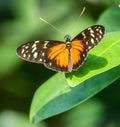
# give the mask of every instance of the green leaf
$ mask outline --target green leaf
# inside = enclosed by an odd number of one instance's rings
[[[49,117],[67,110],[81,103],[87,99],[94,95],[114,81],[120,77],[120,67],[115,67],[119,65],[120,65],[120,56],[119,58],[120,50],[120,40],[119,38],[120,32],[113,32],[115,33],[110,33],[106,35],[103,41],[93,50],[91,52],[87,60],[83,66],[77,71],[70,74],[66,74],[67,80],[66,79],[64,74],[60,73],[57,74],[50,79],[39,87],[39,88],[35,94],[31,107],[30,112],[30,120],[34,123]],[[75,85],[79,85],[71,89],[70,85],[74,86]],[[97,56],[94,55],[96,54]]]
[[[101,90],[106,87],[120,77],[120,66],[117,67],[112,69],[106,72],[93,77],[83,82],[79,85],[75,87],[69,87],[64,76],[64,74],[60,73],[58,73],[54,76],[51,78],[40,87],[39,87],[34,96],[31,107],[30,112],[30,118],[31,122],[36,123],[38,123],[37,122],[52,116],[70,109],[86,100],[94,95]]]
[[[99,19],[99,22],[98,20],[97,24],[101,24],[105,26],[106,28],[106,30],[107,32],[120,31],[120,5],[119,7],[120,3],[120,2],[119,2],[115,4],[109,8],[103,13]]]

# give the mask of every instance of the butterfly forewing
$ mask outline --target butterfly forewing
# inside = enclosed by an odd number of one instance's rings
[[[17,50],[17,52],[18,56],[27,61],[38,63],[46,63],[47,59],[48,53],[49,48],[54,46],[57,45],[61,44],[65,44],[65,43],[58,41],[51,41],[53,40],[49,41],[51,40],[41,41],[38,40],[38,41],[29,42],[20,46]]]
[[[103,26],[99,25],[96,25],[92,26],[84,30],[77,35],[72,41],[75,40],[83,40],[86,45],[86,50],[89,51],[91,49],[100,42],[103,37],[103,36],[105,32],[105,28]]]

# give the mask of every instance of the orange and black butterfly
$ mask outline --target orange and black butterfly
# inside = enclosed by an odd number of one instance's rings
[[[46,67],[55,71],[68,72],[70,72],[79,68],[84,62],[87,56],[88,51],[91,49],[101,41],[105,32],[105,28],[103,26],[99,25],[95,25],[86,29],[79,33],[76,37],[71,40],[70,41],[70,36],[68,35],[65,36],[65,41],[67,42],[63,42],[54,40],[39,40],[31,42],[26,43],[21,45],[17,50],[17,54],[23,59],[31,62],[44,64]]]

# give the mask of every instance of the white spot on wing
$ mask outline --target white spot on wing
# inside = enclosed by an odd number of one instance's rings
[[[21,47],[24,48],[26,46],[24,45]]]
[[[21,52],[23,54],[25,50],[24,47]]]
[[[91,28],[90,33],[94,33],[94,32]]]
[[[35,42],[32,46],[32,48],[36,47],[36,43]]]
[[[91,30],[91,27],[89,27],[88,30]]]
[[[39,40],[38,40],[34,42],[37,44],[38,42],[39,44]]]
[[[86,41],[86,45],[88,45],[88,41]]]
[[[30,54],[28,56],[30,59]]]
[[[91,49],[91,46],[89,46],[88,49]]]
[[[38,48],[36,47],[35,46],[32,50],[32,53]]]
[[[100,36],[99,34],[99,38],[102,38],[101,34]]]
[[[23,54],[23,57],[26,57],[26,54]]]
[[[96,40],[98,43],[99,40],[96,36]]]
[[[83,57],[85,57],[85,54],[83,54]]]
[[[47,48],[47,45],[49,41],[43,41],[45,42],[43,48]]]
[[[49,64],[51,67],[52,63],[52,62],[50,62]]]
[[[40,57],[39,61],[41,62],[42,60]]]
[[[92,32],[90,35],[94,38],[95,36]]]
[[[82,34],[85,39],[86,37],[86,36],[84,32],[80,33]]]
[[[101,29],[99,31],[101,35],[103,33]]]
[[[25,46],[25,49],[28,49],[29,47],[30,46]]]
[[[34,58],[37,58],[38,53],[36,52],[33,54]]]
[[[91,32],[89,33],[93,33],[95,32],[91,29],[93,28],[89,28],[87,29]]]
[[[99,31],[98,27],[96,30],[97,31]]]
[[[94,40],[95,39],[91,38],[91,43],[94,44]]]
[[[27,53],[30,51],[26,50],[26,54]]]
[[[46,53],[42,52],[42,56],[46,55],[44,54]]]

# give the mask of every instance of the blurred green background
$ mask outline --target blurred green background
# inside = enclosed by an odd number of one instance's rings
[[[28,120],[29,116],[29,109],[31,102],[33,96],[36,89],[45,81],[50,77],[56,73],[46,68],[42,65],[26,62],[17,57],[16,52],[16,48],[21,44],[32,40],[36,40],[51,39],[64,41],[64,35],[69,34],[73,37],[82,30],[87,27],[94,24],[97,20],[101,13],[114,4],[117,0],[68,0],[30,0],[23,1],[23,0],[18,1],[14,0],[0,0],[0,127],[37,127],[37,126],[42,127],[99,127],[120,127],[120,80],[115,82],[98,94],[84,103],[71,110],[61,114],[48,119],[36,125],[32,125]],[[45,23],[38,19],[41,17],[51,23],[59,29],[62,33],[58,32]],[[86,9],[82,17],[79,17],[81,11],[85,5]]]

